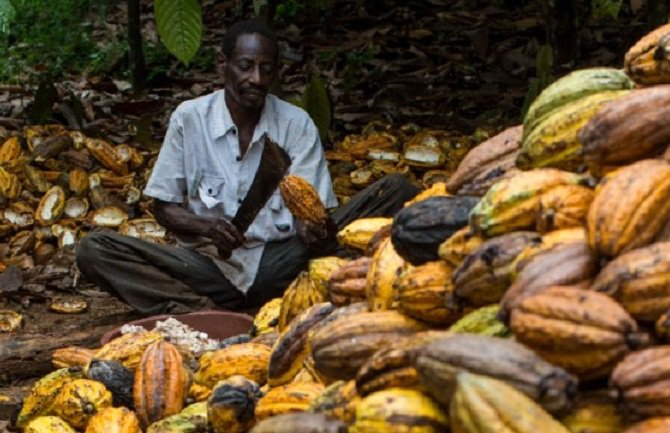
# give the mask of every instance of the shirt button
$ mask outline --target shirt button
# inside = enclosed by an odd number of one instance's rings
[[[211,195],[213,191],[210,187],[208,190],[209,195],[210,193]]]
[[[242,204],[243,200],[243,198],[242,200],[241,198],[237,200],[238,204]]]
[[[233,127],[231,131],[234,135],[236,135],[237,131],[235,127]]]
[[[241,156],[237,156],[236,159],[236,161],[239,161],[237,162],[241,161],[242,157]]]

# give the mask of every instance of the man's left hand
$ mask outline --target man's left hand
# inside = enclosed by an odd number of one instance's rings
[[[297,220],[297,233],[302,242],[311,247],[316,247],[326,243],[334,238],[338,230],[337,226],[330,216],[326,221],[317,223],[304,220]]]

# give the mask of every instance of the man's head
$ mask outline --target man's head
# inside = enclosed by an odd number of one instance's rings
[[[240,22],[232,26],[227,32],[223,41],[223,60],[221,66],[225,81],[226,99],[230,109],[255,110],[261,109],[276,72],[278,60],[278,47],[275,35],[266,25],[254,20]]]

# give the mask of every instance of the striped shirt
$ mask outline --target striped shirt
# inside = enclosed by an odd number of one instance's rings
[[[144,191],[145,195],[167,202],[184,204],[188,210],[195,214],[208,217],[224,217],[232,219],[250,187],[259,165],[263,146],[264,133],[287,152],[291,159],[290,173],[304,178],[315,187],[327,208],[336,207],[337,203],[317,129],[306,112],[272,95],[268,95],[246,155],[241,155],[236,127],[224,101],[224,89],[213,93],[181,103],[172,114],[164,141],[151,176]],[[206,238],[181,236],[177,238],[179,246],[193,249],[211,258],[228,280],[245,294],[254,282],[266,242],[288,239],[296,234],[295,221],[276,190],[245,234],[246,243],[232,252],[231,258],[227,260],[220,259],[214,246]]]

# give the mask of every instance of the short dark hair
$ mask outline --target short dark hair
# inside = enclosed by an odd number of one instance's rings
[[[223,39],[222,46],[223,53],[227,58],[231,57],[237,41],[238,37],[243,34],[260,34],[274,43],[277,60],[279,56],[279,49],[276,35],[269,27],[259,20],[253,19],[238,22],[231,26],[227,31]]]

